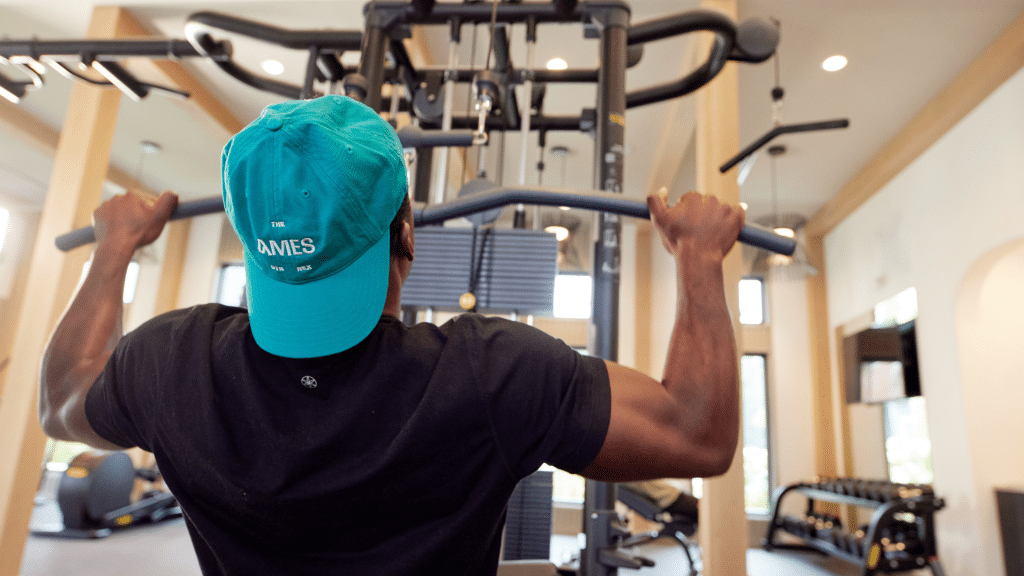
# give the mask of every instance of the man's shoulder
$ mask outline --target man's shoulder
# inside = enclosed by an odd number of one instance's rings
[[[501,333],[506,333],[525,336],[534,335],[544,336],[545,333],[534,327],[527,324],[502,317],[490,316],[474,313],[467,313],[458,315],[439,327],[444,332],[450,333],[467,332],[482,335]]]
[[[563,347],[568,349],[563,342],[541,330],[525,323],[498,317],[486,316],[474,313],[468,313],[456,317],[438,328],[448,338],[448,346],[460,346],[484,353],[491,352],[509,355],[517,351],[526,354],[556,355]]]
[[[249,318],[245,309],[212,303],[173,310],[157,315],[130,332],[127,336],[136,337],[150,337],[159,335],[186,334],[195,331],[208,331],[214,324],[226,322],[243,321],[247,322]]]

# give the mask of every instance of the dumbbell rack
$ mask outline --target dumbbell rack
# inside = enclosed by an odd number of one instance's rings
[[[813,550],[861,566],[861,576],[918,569],[928,566],[935,576],[945,576],[937,556],[934,523],[934,512],[944,507],[944,500],[935,497],[932,486],[845,478],[823,479],[808,483],[797,483],[778,489],[773,496],[771,520],[762,545],[765,550],[782,549]],[[844,530],[840,519],[815,509],[816,502],[830,502],[874,509],[870,523],[855,531]],[[807,513],[801,517],[782,515],[780,511],[783,498],[793,492],[807,497]],[[804,544],[777,543],[776,537],[780,531],[799,537]]]

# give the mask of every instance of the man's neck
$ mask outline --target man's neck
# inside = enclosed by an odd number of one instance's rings
[[[391,316],[401,319],[401,292],[403,281],[399,270],[394,260],[392,260],[389,275],[389,281],[384,308],[382,314]]]

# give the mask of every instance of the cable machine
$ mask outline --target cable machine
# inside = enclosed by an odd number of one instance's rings
[[[327,83],[378,111],[409,111],[418,123],[398,131],[404,147],[424,151],[440,146],[444,158],[449,147],[487,144],[491,132],[520,131],[524,137],[519,186],[497,186],[445,203],[446,174],[439,174],[434,202],[415,212],[416,225],[427,225],[516,203],[515,226],[525,225],[524,204],[579,207],[599,211],[593,266],[594,291],[590,353],[614,361],[617,355],[621,215],[649,218],[646,204],[622,198],[625,110],[686,95],[710,82],[730,60],[757,64],[771,57],[778,43],[778,28],[757,18],[738,24],[717,11],[693,10],[630,25],[630,6],[622,0],[463,3],[411,0],[407,1],[372,1],[364,7],[364,30],[289,30],[211,12],[194,13],[185,24],[186,43],[178,40],[158,41],[74,42],[0,41],[0,62],[13,64],[30,79],[18,82],[0,74],[0,94],[16,101],[29,89],[42,87],[40,64],[45,61],[63,73],[73,69],[63,63],[75,59],[96,69],[112,84],[139,100],[154,87],[140,83],[112,60],[133,56],[156,58],[205,57],[242,83],[289,99],[318,97],[317,84]],[[537,131],[542,138],[549,130],[590,132],[594,140],[593,191],[579,191],[525,186],[526,135]],[[623,553],[616,546],[624,532],[615,526],[615,484],[587,481],[584,515],[586,542],[579,565],[584,576],[611,576],[621,568],[639,568],[650,561]],[[704,63],[677,80],[626,92],[626,68],[640,60],[645,43],[698,31],[713,32],[714,38]],[[533,51],[539,24],[581,23],[585,37],[598,39],[598,69],[534,70]],[[237,34],[279,46],[309,52],[303,85],[293,85],[253,73],[233,62],[230,42],[215,39],[217,32]],[[578,115],[552,116],[541,113],[535,87],[550,83],[595,84],[598,92],[593,107],[581,109]],[[446,26],[449,31],[449,59],[446,67],[414,67],[402,42],[415,26]],[[488,65],[479,71],[458,66],[457,49],[463,24],[491,24]],[[791,255],[796,242],[748,224],[740,235],[741,242]],[[526,68],[516,68],[510,59],[507,26],[525,24],[528,52]],[[172,218],[184,218],[224,210],[220,196],[180,204]],[[473,86],[474,114],[454,114],[451,97],[459,84]],[[90,227],[58,237],[57,246],[66,251],[95,240]],[[343,52],[360,52],[361,60],[355,69],[340,63]],[[523,84],[528,101],[518,103],[514,87]],[[384,96],[383,84],[392,84],[390,95]]]

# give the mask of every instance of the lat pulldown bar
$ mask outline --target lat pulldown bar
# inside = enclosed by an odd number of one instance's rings
[[[646,203],[623,198],[621,194],[594,191],[584,192],[553,188],[520,186],[516,187],[497,187],[492,190],[414,211],[415,226],[437,225],[449,220],[512,204],[525,204],[551,206],[563,206],[592,210],[645,219],[650,218]],[[771,231],[749,224],[742,229],[739,238],[740,242],[784,255],[792,255],[796,245],[795,240],[778,235]],[[223,211],[223,197],[215,196],[179,204],[170,217],[171,220],[184,219]],[[59,237],[54,241],[59,250],[68,251],[95,241],[94,229],[90,226],[74,230]]]

